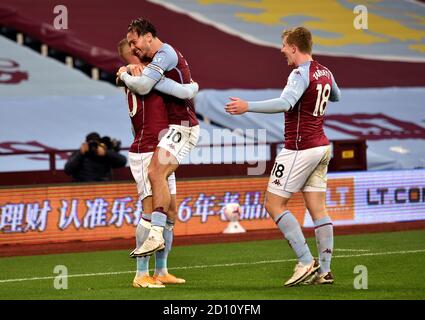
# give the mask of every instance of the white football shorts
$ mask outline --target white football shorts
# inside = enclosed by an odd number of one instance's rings
[[[151,184],[148,178],[148,168],[152,157],[154,152],[142,153],[135,153],[129,152],[129,162],[131,171],[137,185],[137,188],[140,200],[152,195],[152,189]],[[168,178],[168,186],[171,194],[176,194],[176,180],[175,175],[173,172]]]
[[[295,193],[301,190],[305,192],[325,192],[327,185],[327,172],[329,163],[331,156],[331,148],[328,144],[327,146],[321,146],[303,150],[290,150],[283,148],[276,158],[269,180],[267,191],[282,197],[289,198]]]
[[[163,136],[158,145],[160,147],[170,152],[177,160],[179,164],[189,153],[196,145],[199,139],[200,129],[199,125],[191,127],[176,125],[170,125],[167,133]]]

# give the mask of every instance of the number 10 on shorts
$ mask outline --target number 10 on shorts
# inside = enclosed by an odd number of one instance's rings
[[[179,143],[182,139],[182,134],[174,128],[171,128],[170,132],[166,138],[166,139],[170,139],[171,141],[175,143]]]

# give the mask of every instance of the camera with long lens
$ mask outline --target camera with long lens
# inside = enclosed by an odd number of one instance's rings
[[[101,138],[101,143],[103,143],[106,147],[107,149],[112,150],[116,152],[119,152],[121,148],[121,141],[116,139],[110,138],[109,136],[105,136]]]
[[[121,148],[121,141],[120,141],[116,139],[112,139],[108,136],[105,136],[99,139],[91,139],[87,141],[88,147],[88,153],[92,155],[97,155],[98,153],[98,147],[101,146],[106,150],[112,150],[116,152],[119,152]]]

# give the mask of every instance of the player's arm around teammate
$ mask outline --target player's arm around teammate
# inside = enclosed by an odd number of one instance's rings
[[[154,89],[166,94],[176,97],[180,99],[192,99],[198,93],[199,89],[199,85],[194,81],[190,83],[186,84],[181,84],[175,81],[165,77],[162,77],[159,81],[155,83]],[[139,69],[135,66],[133,66],[131,74],[127,74],[128,66],[124,67],[120,67],[117,73],[117,79],[120,79],[132,92],[144,95],[148,93],[144,87],[143,80],[142,76],[144,67]]]
[[[145,241],[151,228],[152,200],[152,189],[147,173],[154,149],[157,145],[160,132],[168,127],[168,116],[163,97],[156,91],[152,92],[145,97],[131,92],[125,88],[130,117],[132,125],[134,140],[129,151],[129,161],[132,174],[136,182],[139,197],[143,206],[143,212],[136,230],[136,249]],[[168,272],[167,263],[173,240],[174,220],[167,219],[164,231],[164,249],[155,253],[155,269],[153,277],[149,275],[149,256],[143,257],[135,257],[131,252],[130,256],[136,258],[137,270],[133,283],[133,287],[144,288],[157,288],[164,287],[163,284],[176,283],[185,283],[184,279],[178,278]],[[118,45],[118,53],[123,60],[132,66],[130,72],[137,76],[141,74],[145,62],[132,54],[127,39],[122,39]],[[175,216],[176,206],[176,186],[175,175],[169,175],[168,180],[168,191],[171,195],[171,202],[169,210],[172,216]]]
[[[151,161],[148,174],[152,187],[153,201],[152,226],[148,238],[140,248],[136,250],[135,255],[140,256],[148,255],[162,248],[164,244],[163,234],[166,218],[173,219],[172,214],[169,209],[170,205],[170,194],[167,188],[167,177],[175,171],[182,160],[196,144],[199,136],[199,128],[192,99],[175,99],[169,98],[167,104],[169,125],[169,130],[158,144]],[[171,75],[172,79],[188,86],[197,84],[191,83],[190,71],[186,61],[180,53],[168,44],[162,42],[156,35],[156,30],[152,23],[142,17],[131,22],[127,31],[127,40],[134,54],[142,60],[149,57],[152,61],[145,67],[138,82],[138,93],[147,93],[166,76]],[[120,76],[124,82],[130,78],[123,72]]]

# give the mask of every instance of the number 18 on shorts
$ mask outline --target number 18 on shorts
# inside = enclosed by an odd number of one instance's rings
[[[272,169],[268,185],[267,191],[285,198],[290,198],[293,193],[300,191],[326,191],[326,179],[327,169],[330,158],[330,145],[325,146],[321,146],[304,150],[290,150],[283,148],[276,158],[275,163]]]

